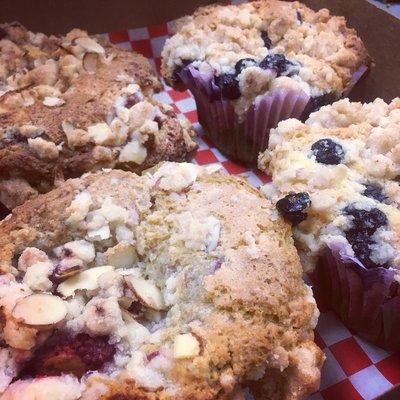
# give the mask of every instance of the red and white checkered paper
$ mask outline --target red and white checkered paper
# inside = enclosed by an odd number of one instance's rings
[[[317,302],[321,313],[316,332],[316,341],[326,355],[326,361],[322,371],[322,377],[320,391],[312,395],[309,400],[372,400],[400,382],[400,355],[390,353],[370,344],[351,333],[316,293]],[[230,161],[215,148],[212,142],[204,133],[199,125],[194,101],[189,92],[178,92],[165,85],[165,90],[155,96],[158,100],[171,105],[180,116],[184,116],[192,122],[199,136],[196,140],[199,145],[199,149],[193,162],[201,165],[213,163],[219,163],[227,173],[245,176],[251,184],[257,187],[269,181],[269,177],[256,170],[252,170],[243,165]],[[173,23],[169,22],[162,24],[127,30],[113,32],[108,34],[111,41],[124,49],[134,50],[146,56],[158,71],[160,66],[160,55]]]

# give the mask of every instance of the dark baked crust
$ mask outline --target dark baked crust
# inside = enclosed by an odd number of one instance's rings
[[[18,61],[3,61],[9,77],[3,81],[5,88],[0,99],[0,193],[0,201],[11,209],[36,194],[46,192],[63,178],[78,177],[84,173],[105,167],[125,169],[138,172],[165,160],[182,161],[190,159],[197,147],[192,139],[194,132],[188,123],[180,123],[172,108],[152,100],[152,92],[160,90],[161,84],[153,74],[147,60],[140,55],[122,50],[97,38],[88,38],[83,31],[75,30],[61,38],[43,37],[40,46],[33,46],[28,40],[34,35],[21,27],[2,26],[10,33],[8,38],[15,41],[16,48],[21,50],[29,47],[32,54],[39,54],[35,64],[26,54],[21,58],[15,57]],[[134,106],[135,102],[145,104],[144,110],[151,114],[144,117],[143,122],[156,121],[157,127],[141,133],[140,126],[133,128],[125,120],[123,137],[95,141],[87,132],[88,127],[101,123],[111,124],[117,118],[118,108],[123,108],[125,104],[120,104],[123,97],[136,96],[128,105]],[[139,151],[147,153],[136,162],[118,157],[136,132]],[[100,54],[75,45],[81,38],[94,40],[88,44],[92,46],[98,43]],[[72,130],[81,129],[79,136],[67,137],[63,127],[67,122]],[[132,119],[140,119],[143,115],[139,112]],[[48,99],[59,104],[49,106]],[[94,67],[90,64],[86,56],[91,57]],[[126,93],[127,88],[135,93]],[[30,144],[31,139],[39,143]],[[128,88],[134,83],[135,89]],[[129,111],[126,107],[125,114]]]

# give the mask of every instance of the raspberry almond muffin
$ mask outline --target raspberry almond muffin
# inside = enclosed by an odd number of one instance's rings
[[[161,89],[159,81],[152,73],[149,63],[140,55],[119,49],[106,42],[100,37],[90,37],[83,31],[76,29],[60,38],[31,33],[18,25],[2,25],[6,35],[0,42],[0,65],[3,69],[0,79],[0,191],[0,201],[10,209],[39,193],[46,192],[64,178],[77,177],[86,172],[100,169],[104,167],[118,168],[139,172],[164,160],[182,161],[190,159],[197,147],[193,139],[194,133],[188,121],[179,121],[173,109],[152,99],[153,92]]]
[[[370,104],[353,103],[344,100],[322,108],[319,112],[313,113],[305,123],[292,119],[280,123],[272,133],[268,150],[260,156],[260,168],[271,173],[273,182],[263,188],[264,193],[274,201],[283,217],[292,223],[295,241],[306,271],[314,271],[321,287],[335,310],[349,327],[374,342],[388,349],[400,350],[398,331],[400,327],[400,209],[400,99],[395,99],[389,105],[379,98]]]
[[[354,30],[348,28],[343,17],[331,16],[326,8],[315,12],[298,2],[288,2],[273,0],[262,0],[236,5],[216,5],[200,8],[191,16],[184,17],[177,22],[175,34],[166,43],[162,56],[162,72],[168,84],[179,89],[189,89],[195,97],[200,122],[217,146],[230,157],[256,165],[258,152],[266,150],[270,128],[274,128],[281,119],[304,117],[322,105],[330,103],[345,95],[371,62],[364,45]]]
[[[65,182],[63,186],[27,202],[0,224],[0,297],[2,345],[0,352],[0,390],[3,400],[33,399],[38,400],[114,400],[118,399],[181,400],[243,399],[245,386],[254,387],[257,399],[303,399],[318,388],[323,355],[312,339],[318,313],[310,288],[303,283],[301,267],[291,236],[290,227],[275,212],[272,204],[242,179],[215,173],[215,167],[201,167],[191,164],[165,163],[141,176],[120,170],[106,170]]]

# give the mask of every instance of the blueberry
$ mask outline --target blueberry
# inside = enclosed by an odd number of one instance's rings
[[[309,194],[305,192],[296,193],[292,192],[277,202],[276,206],[278,210],[282,215],[284,219],[292,223],[293,227],[303,221],[307,218],[307,212],[306,212],[311,205],[311,200]]]
[[[0,40],[6,37],[7,36],[7,32],[2,28],[0,28]]]
[[[181,65],[177,65],[174,70],[172,74],[172,80],[173,84],[177,85],[181,83],[182,83],[181,76],[180,78],[180,73],[184,67],[185,67],[191,63],[192,61],[193,60],[189,60],[183,59]]]
[[[245,58],[238,61],[235,66],[236,73],[239,74],[246,68],[257,64],[255,60],[251,58]]]
[[[369,269],[378,267],[378,265],[371,260],[371,250],[370,246],[375,243],[371,237],[365,232],[361,232],[355,229],[352,229],[345,232],[346,238],[350,244],[354,252],[356,257],[360,260],[365,267]]]
[[[364,232],[371,235],[379,228],[383,226],[387,225],[387,217],[382,211],[377,208],[372,208],[369,210],[356,209],[354,205],[348,205],[344,210],[345,214],[349,215],[353,217],[352,221],[353,229],[359,232]]]
[[[272,46],[272,42],[268,35],[267,31],[261,31],[261,37],[264,43],[264,46],[268,49],[270,49]]]
[[[271,69],[276,71],[278,77],[288,69],[289,66],[294,65],[282,54],[269,54],[260,62],[259,66],[263,69]]]
[[[223,97],[224,97],[230,100],[234,100],[238,99],[241,95],[239,87],[239,83],[237,79],[237,74],[232,74],[226,73],[228,74],[222,74],[219,76],[215,77],[215,82],[218,87],[220,87]]]
[[[301,13],[298,11],[296,11],[296,16],[299,23],[302,24],[302,22],[303,22]]]
[[[317,162],[324,164],[331,165],[335,165],[339,164],[343,161],[344,157],[344,151],[342,146],[338,143],[329,138],[325,138],[317,141],[311,147],[312,152],[315,156]]]
[[[388,199],[387,198],[383,192],[383,189],[381,185],[375,183],[371,184],[365,184],[365,190],[363,191],[363,195],[370,198],[377,200],[379,202],[383,202]]]

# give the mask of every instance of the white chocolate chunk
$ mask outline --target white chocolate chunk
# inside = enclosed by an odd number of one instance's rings
[[[140,165],[144,162],[147,156],[147,149],[137,140],[133,140],[125,145],[121,151],[119,157],[119,162],[133,162]]]
[[[74,199],[71,204],[67,209],[67,213],[70,213],[70,217],[68,218],[66,222],[71,224],[83,221],[86,217],[89,211],[91,205],[93,204],[91,196],[89,192],[80,192]]]
[[[61,106],[65,104],[65,100],[62,99],[57,97],[50,96],[46,96],[43,101],[43,104],[48,107],[56,107]]]
[[[75,240],[77,241],[72,241],[64,244],[64,248],[68,249],[69,250],[73,253],[73,255],[77,257],[83,261],[89,263],[93,261],[95,257],[95,249],[93,244],[88,242],[84,240]]]
[[[116,139],[116,135],[106,123],[98,123],[88,127],[88,134],[91,139],[98,145],[112,145]]]
[[[190,333],[182,334],[175,337],[174,342],[173,350],[174,358],[179,359],[191,358],[195,357],[200,354],[200,345],[197,339]]]

